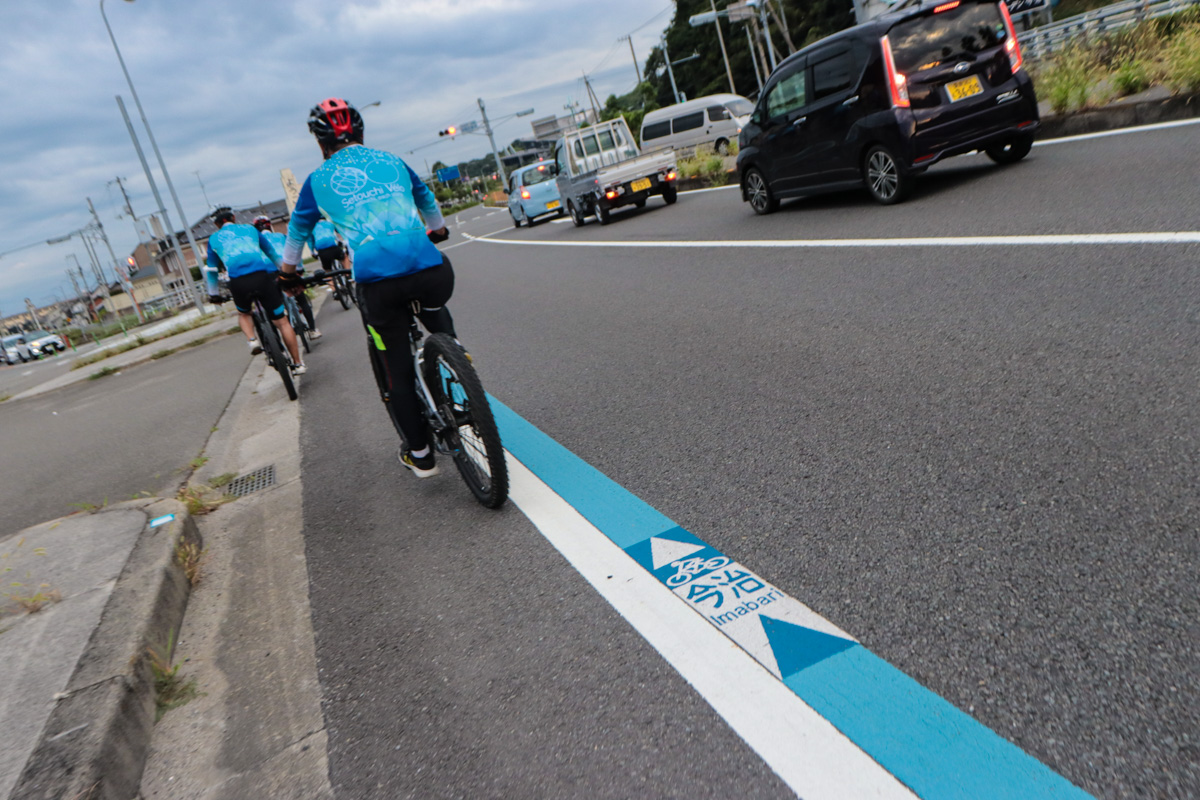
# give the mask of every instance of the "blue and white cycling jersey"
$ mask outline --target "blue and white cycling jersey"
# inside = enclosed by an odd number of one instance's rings
[[[281,268],[286,240],[286,235],[272,231],[264,231],[260,233],[261,247],[262,250],[274,264],[277,268]]]
[[[314,254],[321,250],[332,247],[335,247],[338,243],[333,225],[328,221],[324,219],[320,219],[316,223],[308,240],[308,244],[310,249]]]
[[[402,276],[440,265],[443,257],[429,240],[425,230],[443,228],[444,222],[433,193],[403,161],[392,154],[353,144],[335,153],[304,182],[289,224],[285,261],[298,264],[301,248],[322,216],[329,220],[346,241],[353,254],[353,277],[357,282],[366,283]]]
[[[227,223],[209,237],[208,242],[207,268],[205,272],[206,285],[210,294],[218,293],[217,272],[223,265],[231,279],[260,271],[274,271],[276,267],[264,252],[260,232],[251,225]]]

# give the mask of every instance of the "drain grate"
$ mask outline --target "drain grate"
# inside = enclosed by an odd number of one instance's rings
[[[230,482],[224,491],[228,494],[237,497],[242,497],[274,485],[275,481],[275,468],[273,464],[253,471]]]

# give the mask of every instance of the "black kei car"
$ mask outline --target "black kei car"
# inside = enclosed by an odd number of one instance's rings
[[[982,150],[997,163],[1013,163],[1029,153],[1039,121],[1036,96],[1023,62],[1010,15],[1004,1],[950,0],[942,2],[916,2],[826,38],[788,57],[771,75],[751,117],[741,133],[737,161],[743,197],[759,215],[774,212],[780,199],[864,185],[878,203],[899,203],[911,187],[914,176],[946,157]]]

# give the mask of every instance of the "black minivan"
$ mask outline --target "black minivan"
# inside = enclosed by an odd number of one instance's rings
[[[947,0],[914,3],[826,38],[786,58],[771,75],[751,117],[739,137],[738,167],[743,197],[759,215],[774,212],[780,199],[864,185],[878,202],[889,205],[903,199],[915,176],[943,158],[981,150],[998,163],[1016,162],[1029,152],[1039,120],[1036,96],[1022,59],[1009,12],[1004,0]]]

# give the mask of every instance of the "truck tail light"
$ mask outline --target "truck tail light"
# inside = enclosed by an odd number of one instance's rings
[[[672,170],[668,172],[665,176],[665,181],[672,181],[676,180],[677,176],[676,172]]]
[[[898,108],[910,108],[910,101],[907,86],[906,76],[897,71],[889,39],[886,34],[881,40],[886,76],[893,107]]]
[[[1017,39],[1015,29],[1006,2],[1002,0],[999,5],[1007,31],[1007,37],[1005,43],[1005,50],[1008,57],[1012,73],[1016,74],[1022,67],[1023,59]]]

